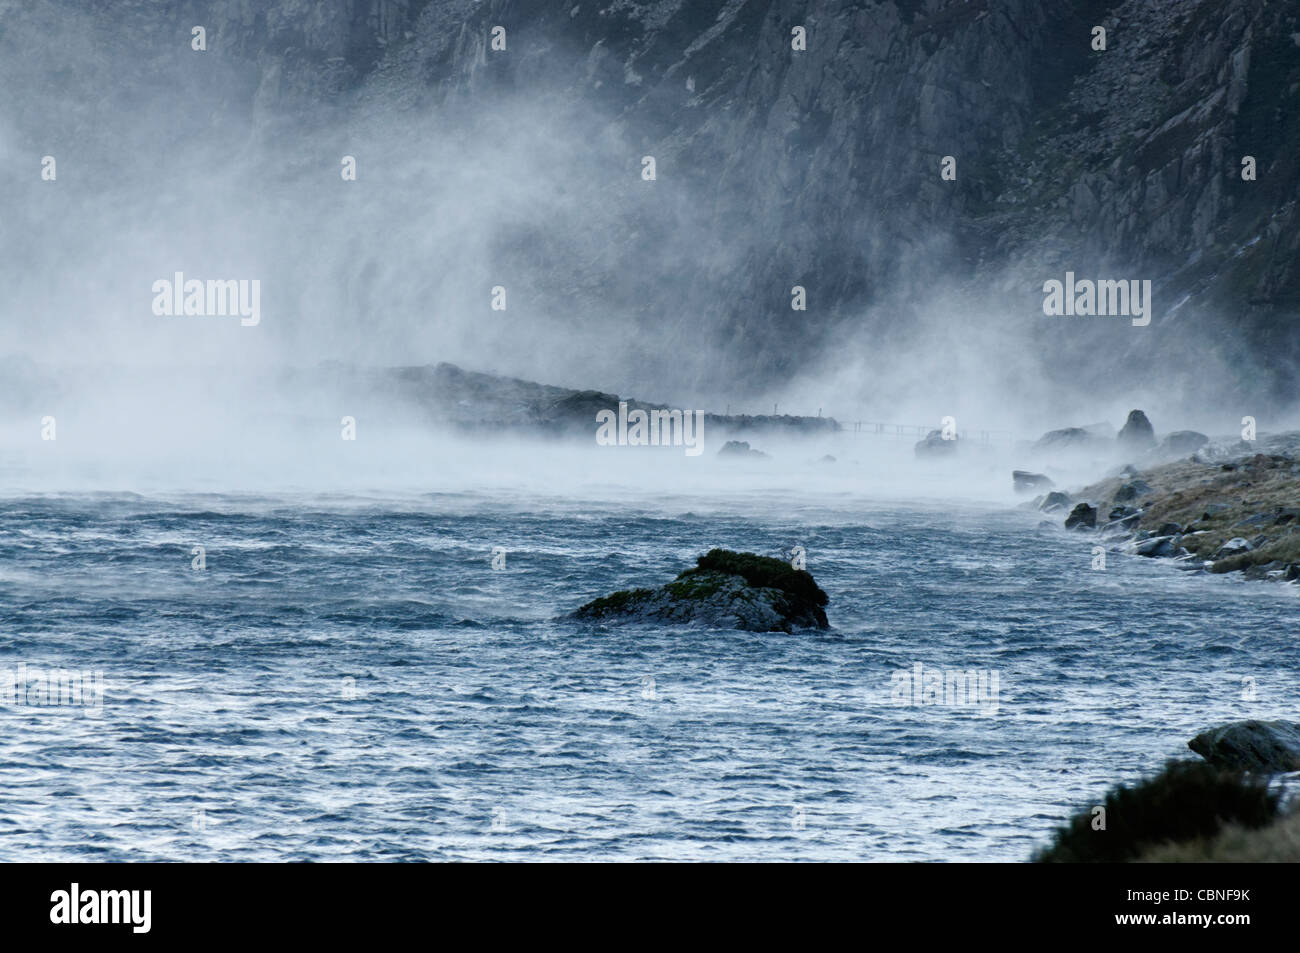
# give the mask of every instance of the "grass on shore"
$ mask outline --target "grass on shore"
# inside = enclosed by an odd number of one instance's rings
[[[1150,863],[1300,863],[1300,811],[1293,811],[1272,824],[1261,828],[1250,828],[1237,824],[1228,824],[1215,836],[1155,847],[1144,852],[1135,862]]]
[[[1167,523],[1177,523],[1185,533],[1179,544],[1200,559],[1210,559],[1231,538],[1240,537],[1256,544],[1251,551],[1216,561],[1213,572],[1227,572],[1277,561],[1285,564],[1300,563],[1300,474],[1295,463],[1285,456],[1259,454],[1228,464],[1212,464],[1185,460],[1144,470],[1138,477],[1108,478],[1085,488],[1075,496],[1099,503],[1099,525],[1116,505],[1136,505],[1142,509],[1141,529],[1155,531]],[[1136,501],[1123,504],[1113,499],[1121,486],[1139,478],[1153,489]]]
[[[1121,785],[1109,791],[1101,804],[1081,811],[1056,832],[1052,843],[1033,857],[1039,863],[1111,863],[1136,861],[1169,845],[1192,845],[1212,842],[1233,825],[1248,833],[1272,825],[1278,818],[1279,796],[1268,791],[1266,780],[1238,771],[1225,771],[1201,761],[1174,760],[1167,763],[1161,772],[1130,787]]]

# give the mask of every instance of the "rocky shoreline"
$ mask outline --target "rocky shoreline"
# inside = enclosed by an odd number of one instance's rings
[[[1168,761],[1160,772],[1130,785],[1120,785],[1108,791],[1102,803],[1079,811],[1057,829],[1050,844],[1034,854],[1033,861],[1043,863],[1138,862],[1295,862],[1300,859],[1300,803],[1286,801],[1285,787],[1274,783],[1280,775],[1300,771],[1300,722],[1246,720],[1206,729],[1188,742],[1188,747],[1204,760],[1178,759]]]
[[[1065,529],[1089,535],[1109,552],[1170,560],[1181,570],[1219,574],[1239,571],[1248,578],[1293,583],[1300,579],[1300,431],[1260,436],[1257,440],[1215,441],[1190,431],[1181,431],[1158,443],[1148,431],[1136,448],[1131,437],[1128,444],[1135,462],[1116,467],[1103,478],[1074,491],[1049,490],[1025,505],[1062,518]],[[1051,484],[1045,475],[1017,470],[1012,479],[1021,492],[1045,488]],[[1141,411],[1133,411],[1126,429],[1136,421],[1140,430],[1150,427]],[[1114,445],[1125,447],[1123,430]],[[1178,449],[1195,451],[1177,456]],[[1102,439],[1088,434],[1088,441]]]
[[[1254,440],[1214,440],[1191,431],[1177,431],[1158,441],[1146,415],[1137,409],[1113,440],[1093,428],[1070,428],[1045,435],[1034,448],[1105,454],[1133,460],[1113,467],[1105,477],[1073,491],[1057,490],[1048,475],[1019,469],[1012,474],[1016,492],[1039,494],[1025,505],[1058,518],[1066,530],[1088,537],[1097,551],[1169,560],[1180,570],[1218,574],[1238,572],[1247,578],[1300,585],[1300,431],[1260,436]],[[1102,804],[1082,810],[1057,829],[1051,844],[1034,855],[1035,862],[1295,862],[1300,859],[1300,806],[1285,804],[1272,782],[1278,775],[1300,772],[1300,722],[1244,720],[1205,729],[1187,743],[1203,761],[1172,760],[1159,772],[1132,785],[1112,788]]]

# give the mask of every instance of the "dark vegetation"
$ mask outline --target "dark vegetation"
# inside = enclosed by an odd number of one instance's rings
[[[1121,785],[1109,792],[1103,802],[1105,829],[1094,829],[1094,808],[1083,810],[1055,832],[1053,843],[1033,858],[1038,863],[1115,863],[1135,860],[1151,848],[1212,838],[1228,825],[1251,830],[1268,826],[1279,818],[1278,796],[1268,792],[1266,780],[1243,772],[1222,770],[1200,761],[1169,761],[1161,772],[1130,787]]]
[[[749,553],[741,553],[715,548],[697,559],[697,568],[686,570],[678,576],[679,581],[704,572],[720,572],[743,577],[750,586],[778,589],[790,595],[810,602],[819,607],[825,607],[829,600],[825,592],[818,587],[810,573],[805,570],[796,569],[783,560]]]

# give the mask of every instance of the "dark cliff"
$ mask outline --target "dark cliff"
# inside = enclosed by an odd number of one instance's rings
[[[4,78],[46,83],[71,105],[58,118],[9,101],[11,133],[18,146],[42,150],[61,138],[129,135],[139,116],[112,130],[95,125],[94,104],[126,114],[161,84],[193,102],[176,134],[245,148],[321,122],[416,124],[431,113],[454,123],[520,99],[583,143],[590,164],[578,172],[541,154],[539,175],[573,208],[571,221],[502,226],[485,246],[511,269],[530,268],[529,300],[555,314],[612,314],[663,342],[690,340],[693,355],[634,352],[628,388],[652,381],[690,388],[717,374],[755,392],[795,373],[852,333],[889,336],[934,286],[943,282],[1022,323],[1025,340],[1094,354],[1097,367],[1144,374],[1153,360],[1192,368],[1209,340],[1251,367],[1253,389],[1294,394],[1300,304],[1300,7],[1274,0],[1192,0],[1176,4],[1090,0],[900,0],[889,2],[478,0],[381,0],[148,3],[131,1],[51,3],[0,2]],[[1153,279],[1157,297],[1151,335],[1055,324],[1041,315],[1042,281],[1067,271]],[[197,73],[183,42],[196,22],[208,28],[211,57]],[[66,32],[70,22],[84,29],[79,45],[38,48],[31,36]],[[1074,354],[1044,361],[1048,376],[1079,374],[1089,363]],[[659,178],[648,191],[638,179],[642,154],[656,157]],[[105,73],[125,55],[133,68],[106,93]],[[493,25],[507,28],[508,54],[488,48]],[[808,311],[791,312],[791,286],[808,288]],[[1092,26],[1107,27],[1106,52],[1089,48]],[[957,181],[940,180],[943,156],[956,157]],[[1257,159],[1258,180],[1242,181],[1241,158]],[[794,26],[807,29],[807,51],[790,49]],[[565,226],[577,223],[590,232],[578,241]],[[360,261],[351,280],[363,284],[368,273]]]

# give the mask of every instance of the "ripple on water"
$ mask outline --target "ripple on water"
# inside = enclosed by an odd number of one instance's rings
[[[625,859],[1023,860],[1069,812],[1181,753],[1197,729],[1232,718],[1286,716],[1278,706],[1298,693],[1293,644],[1295,605],[1274,587],[1231,585],[1140,560],[1115,559],[1100,580],[1077,539],[1035,531],[1034,520],[1017,513],[963,511],[956,522],[924,508],[758,496],[743,502],[694,500],[531,507],[478,494],[441,494],[402,501],[209,496],[160,501],[132,495],[28,498],[0,502],[0,672],[57,668],[103,672],[104,696],[99,710],[0,705],[6,736],[0,751],[0,860],[396,860],[504,858]],[[556,617],[597,594],[671,578],[692,555],[718,543],[776,555],[799,541],[831,603],[832,632],[791,635],[569,625]],[[998,672],[997,711],[893,704],[893,677],[916,666]],[[204,540],[208,569],[190,569],[192,541]],[[506,570],[491,569],[491,546],[508,548]],[[1243,677],[1257,680],[1257,701],[1243,702]]]

